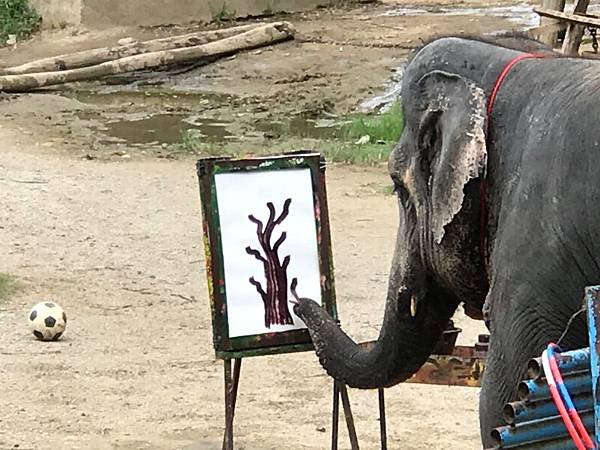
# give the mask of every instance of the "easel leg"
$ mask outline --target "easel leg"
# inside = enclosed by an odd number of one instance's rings
[[[231,359],[225,359],[224,362],[225,400],[225,430],[222,449],[225,450],[233,450],[233,425],[239,381],[241,366],[241,359],[235,359],[235,363],[232,376]]]
[[[359,445],[350,404],[347,388],[345,384],[340,383],[339,388],[340,393],[345,417],[352,450],[359,450]]]
[[[385,406],[384,389],[380,388],[378,391],[379,395],[379,406],[380,426],[380,430],[381,450],[387,450],[387,438],[386,423]]]
[[[338,450],[338,438],[339,416],[339,385],[337,380],[334,380],[333,387],[333,402],[332,425],[332,450]]]

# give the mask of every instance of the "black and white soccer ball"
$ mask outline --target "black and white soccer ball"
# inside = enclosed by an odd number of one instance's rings
[[[58,304],[51,302],[41,302],[34,306],[31,310],[28,317],[30,327],[35,337],[40,340],[45,341],[55,341],[61,338],[66,328],[67,320],[65,312]]]

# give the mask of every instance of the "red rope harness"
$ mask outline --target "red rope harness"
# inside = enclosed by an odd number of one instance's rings
[[[491,92],[487,106],[487,127],[486,134],[489,148],[489,138],[491,126],[491,116],[497,96],[505,80],[515,66],[520,62],[526,59],[541,59],[553,56],[550,54],[543,54],[525,53],[513,58],[504,68],[498,77]],[[489,282],[487,271],[487,258],[486,254],[487,234],[488,217],[487,198],[487,179],[483,177],[480,184],[480,254],[486,274],[486,281]]]

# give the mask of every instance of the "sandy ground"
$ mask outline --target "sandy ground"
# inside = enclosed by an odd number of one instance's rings
[[[97,111],[96,121],[107,124],[112,118],[169,111],[161,96],[172,99],[176,90],[212,99],[202,104],[197,96],[171,106],[176,111],[208,114],[217,119],[238,117],[240,131],[265,115],[283,117],[302,112],[341,114],[354,109],[364,98],[383,92],[392,74],[419,40],[438,33],[508,30],[513,22],[486,14],[398,16],[381,15],[398,6],[389,1],[369,9],[338,10],[288,17],[300,30],[302,39],[258,52],[250,52],[176,77],[163,73],[150,75],[151,85],[117,86],[118,99],[101,97],[107,87],[99,83],[70,86],[68,90],[2,98],[0,102],[0,270],[17,276],[22,289],[0,308],[0,449],[219,449],[223,428],[222,363],[213,356],[194,156],[178,156],[178,160],[160,158],[126,142],[110,141],[92,122],[81,119],[81,111]],[[384,167],[358,168],[331,166],[327,173],[339,314],[344,328],[357,340],[373,339],[378,335],[397,220],[396,200],[383,192],[389,181]],[[327,449],[330,441],[331,384],[312,353],[244,359],[236,420],[236,441],[239,449]],[[480,449],[477,419],[477,389],[403,385],[387,390],[389,449]],[[126,35],[153,36],[174,32],[167,29],[138,30],[124,29],[96,33],[62,30],[44,34],[14,50],[0,50],[0,60],[7,65],[44,55],[109,43]],[[46,344],[35,341],[26,328],[26,313],[35,302],[51,299],[61,304],[70,316],[67,332],[61,342]],[[378,448],[377,392],[350,391],[361,446],[366,449]],[[472,344],[483,326],[458,315],[462,343]],[[248,147],[284,147],[287,142],[273,142],[260,139]],[[148,101],[134,101],[122,92],[140,96]],[[82,102],[81,91],[95,99]],[[162,92],[146,95],[159,84]],[[341,448],[349,448],[343,433]]]

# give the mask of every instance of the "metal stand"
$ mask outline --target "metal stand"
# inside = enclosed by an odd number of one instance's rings
[[[222,447],[222,450],[233,450],[234,435],[233,428],[237,396],[240,377],[242,358],[234,359],[233,372],[232,367],[231,359],[224,359],[225,413],[225,428]],[[359,450],[359,445],[347,389],[346,385],[334,380],[333,389],[334,393],[333,400],[332,435],[332,450],[338,450],[339,420],[339,402],[341,398],[345,418],[352,450]],[[382,406],[382,390],[380,390],[380,415]],[[385,417],[382,423],[382,429],[385,433]]]
[[[346,385],[334,379],[333,392],[334,390],[333,405],[332,430],[332,450],[338,450],[339,418],[339,401],[341,397],[347,427],[352,450],[359,450],[358,438],[357,437],[347,389]]]
[[[386,422],[385,407],[384,388],[378,389],[379,405],[380,434],[381,450],[387,450],[387,441]]]
[[[224,450],[233,450],[233,426],[237,396],[242,360],[240,358],[234,360],[233,376],[232,374],[231,359],[225,359],[224,362],[225,399],[225,429],[222,448]]]

